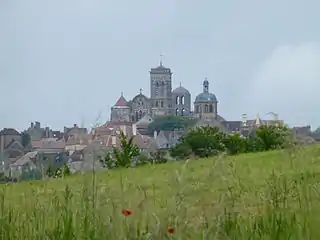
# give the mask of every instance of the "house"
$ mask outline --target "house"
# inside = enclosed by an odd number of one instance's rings
[[[69,167],[72,172],[84,172],[89,171],[94,169],[97,170],[101,170],[103,169],[101,163],[100,164],[100,159],[105,157],[107,153],[112,151],[113,150],[105,146],[102,142],[95,140],[89,144],[89,145],[82,149],[73,151],[69,158],[68,165]]]
[[[58,152],[64,152],[65,150],[65,142],[63,139],[59,140],[58,140],[54,138],[44,138],[38,141],[33,141],[31,142],[31,146],[33,151],[48,152],[48,153],[51,152],[57,153]]]
[[[12,128],[4,128],[0,133],[0,160],[3,167],[6,166],[18,158],[24,155],[25,150],[21,143],[21,134],[16,130]]]
[[[79,135],[70,135],[65,144],[65,150],[72,154],[73,151],[81,150],[88,146],[88,145],[92,140],[92,135],[88,134],[83,134]]]
[[[111,149],[114,147],[120,148],[120,133],[123,132],[126,137],[129,138],[133,137],[133,143],[137,145],[143,153],[148,147],[149,143],[152,138],[148,136],[144,135],[143,135],[137,131],[137,127],[136,124],[129,125],[128,123],[122,122],[107,122],[107,123],[95,129],[94,130],[93,135],[93,139],[101,142],[106,147]]]
[[[60,131],[54,131],[48,127],[42,128],[40,122],[35,121],[37,122],[34,123],[32,122],[29,127],[26,131],[26,133],[28,133],[31,139],[31,141],[39,141],[44,138],[55,138],[60,139],[64,136],[63,135]]]

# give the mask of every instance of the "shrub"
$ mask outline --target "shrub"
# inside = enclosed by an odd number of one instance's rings
[[[247,151],[247,139],[243,137],[239,134],[229,134],[231,135],[227,135],[224,141],[225,146],[228,153],[228,154],[233,155],[237,154],[244,153]]]
[[[155,152],[150,153],[151,157],[149,160],[154,164],[159,164],[166,163],[168,161],[165,156],[166,154],[166,152],[159,150],[158,150]]]

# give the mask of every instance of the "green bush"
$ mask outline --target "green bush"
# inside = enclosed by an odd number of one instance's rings
[[[239,134],[226,134],[222,132],[216,127],[203,126],[192,130],[185,136],[180,139],[180,143],[173,147],[170,151],[171,156],[177,159],[185,159],[193,155],[200,157],[207,157],[214,156],[222,152],[226,152],[231,155],[239,154],[242,153],[267,151],[286,147],[287,142],[290,140],[290,131],[285,127],[263,125],[250,133],[248,137],[243,137]]]

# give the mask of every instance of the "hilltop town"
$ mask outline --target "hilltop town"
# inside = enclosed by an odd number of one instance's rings
[[[252,130],[262,125],[281,125],[286,124],[278,118],[278,114],[272,113],[274,120],[263,120],[258,115],[253,119],[248,119],[244,113],[241,121],[226,120],[219,114],[218,99],[214,93],[210,92],[210,84],[208,79],[203,80],[203,90],[199,89],[199,94],[193,99],[189,91],[181,85],[173,89],[172,84],[172,72],[170,68],[166,67],[160,62],[159,66],[150,70],[150,96],[146,96],[141,92],[128,101],[122,93],[111,109],[110,120],[99,126],[92,129],[85,128],[76,124],[70,127],[64,127],[63,131],[57,131],[41,126],[40,122],[31,123],[28,129],[20,133],[12,127],[3,129],[0,133],[1,172],[6,175],[17,176],[26,169],[46,168],[53,163],[68,164],[72,171],[86,171],[99,164],[93,157],[97,153],[102,155],[120,145],[119,136],[121,131],[128,137],[134,136],[134,142],[139,148],[142,153],[149,154],[154,151],[168,149],[176,145],[179,139],[186,133],[186,129],[176,128],[168,130],[158,129],[150,133],[150,126],[156,119],[174,116],[194,121],[193,127],[208,125],[217,127],[222,131],[229,133],[239,133],[245,137]],[[311,133],[310,125],[305,127],[293,128],[295,134],[316,139],[320,139]]]

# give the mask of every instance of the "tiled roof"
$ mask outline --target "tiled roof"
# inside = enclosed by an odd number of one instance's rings
[[[115,146],[118,147],[120,144],[120,140],[119,138],[121,130],[125,132],[125,133],[129,138],[133,136],[133,133],[132,126],[122,125],[117,125],[109,124],[103,128],[97,129],[96,134],[96,140],[100,140],[103,144],[104,146],[109,147],[113,147],[112,143],[112,139],[114,135],[116,138],[116,142]],[[150,137],[143,135],[142,135],[138,132],[137,132],[133,140],[134,144],[135,144],[141,148],[146,148],[149,143],[150,139]]]
[[[20,135],[20,133],[16,130],[12,128],[4,128],[1,132],[0,130],[0,135]]]
[[[120,97],[114,106],[120,106],[118,107],[123,106],[128,106],[128,104],[125,98],[121,95]]]
[[[35,149],[64,149],[65,147],[65,142],[60,140],[58,141],[57,141],[53,139],[42,139],[39,141],[32,141],[32,148]]]

